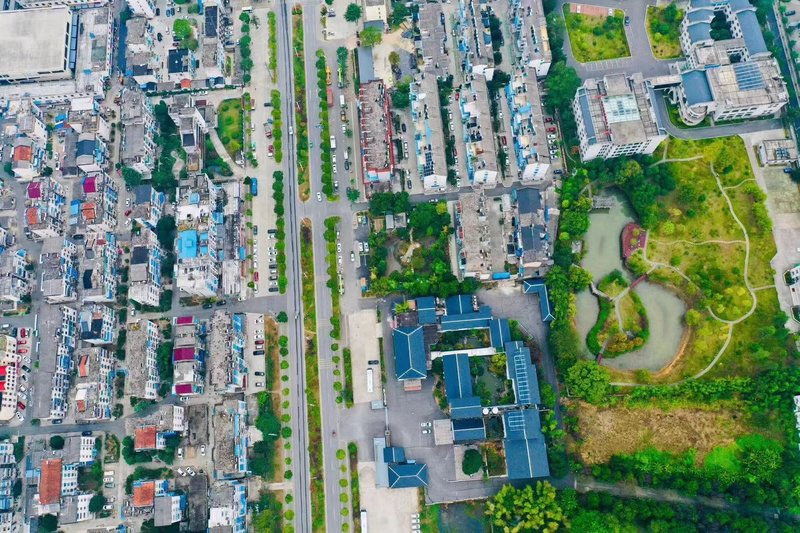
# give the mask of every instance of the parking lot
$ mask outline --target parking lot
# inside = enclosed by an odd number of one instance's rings
[[[379,361],[379,348],[378,343],[382,340],[376,337],[381,334],[380,325],[377,321],[375,309],[366,309],[348,316],[348,329],[351,351],[353,386],[353,397],[354,403],[370,402],[382,399],[381,373],[380,364],[369,364],[370,361]],[[372,391],[369,390],[368,381],[372,381]],[[372,375],[371,379],[367,376],[370,371]]]

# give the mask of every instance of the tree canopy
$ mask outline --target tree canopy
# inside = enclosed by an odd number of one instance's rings
[[[382,42],[383,33],[380,28],[374,26],[370,26],[363,29],[360,34],[361,44],[366,47],[374,47]]]
[[[522,489],[517,489],[511,485],[504,485],[497,494],[486,503],[486,513],[490,518],[491,524],[503,531],[512,533],[531,532],[556,532],[564,521],[564,514],[558,502],[555,488],[546,481],[537,481],[535,487],[529,484]]]
[[[610,379],[608,371],[593,361],[585,360],[581,360],[570,367],[566,374],[565,383],[571,396],[581,398],[591,403],[598,403],[602,401],[611,390]]]
[[[126,186],[131,187],[135,187],[141,184],[142,180],[142,174],[132,168],[128,167],[122,167],[122,176]]]
[[[62,450],[65,444],[65,440],[62,436],[58,435],[53,435],[55,436],[50,437],[49,442],[51,448],[55,450]]]
[[[470,476],[478,472],[483,467],[483,460],[479,451],[475,449],[467,449],[462,462],[462,470],[464,474]]]
[[[98,513],[102,511],[107,501],[105,496],[101,492],[97,492],[90,500],[89,505],[89,511],[92,513]]]
[[[552,66],[545,81],[545,85],[548,92],[546,103],[546,107],[550,110],[561,109],[570,109],[577,90],[581,84],[581,80],[574,68],[568,66],[563,62],[558,62]]]
[[[347,7],[344,16],[345,20],[349,22],[355,22],[361,18],[362,14],[362,7],[358,4],[354,3],[350,3]]]

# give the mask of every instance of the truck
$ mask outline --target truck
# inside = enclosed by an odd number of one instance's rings
[[[344,94],[340,94],[339,100],[341,109],[346,107],[345,97]]]
[[[333,152],[336,148],[336,141],[335,136],[330,136],[330,147]]]
[[[250,187],[250,191],[253,197],[257,196],[258,192],[258,182],[257,178],[253,177],[252,179],[251,177]]]
[[[330,86],[327,90],[327,104],[329,108],[333,106],[334,104],[333,92]]]

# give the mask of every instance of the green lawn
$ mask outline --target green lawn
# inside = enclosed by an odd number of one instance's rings
[[[243,145],[243,121],[242,102],[240,98],[233,98],[222,101],[218,109],[218,119],[217,132],[229,155],[235,158],[242,149]]]
[[[651,48],[654,55],[657,59],[670,59],[680,57],[682,53],[679,40],[680,32],[680,22],[683,16],[683,12],[675,7],[675,3],[663,8],[652,6],[647,7],[647,20],[646,25]]]
[[[631,56],[624,29],[624,16],[622,10],[615,10],[613,16],[591,16],[582,14],[570,13],[569,8],[570,4],[564,4],[564,13],[571,49],[576,60],[583,63]]]

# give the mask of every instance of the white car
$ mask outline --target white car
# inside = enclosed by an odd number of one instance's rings
[[[190,476],[194,477],[196,474],[196,473],[191,467],[187,467],[186,471]]]
[[[351,251],[350,258],[351,262],[355,262],[355,253]]]
[[[552,133],[547,135],[547,138],[552,140],[557,138],[556,134],[552,134]]]
[[[336,164],[333,164],[332,169],[333,173],[336,174],[338,172]]]
[[[341,242],[337,242],[337,253],[341,254],[342,247]]]
[[[317,201],[320,202],[322,201],[322,197],[321,192],[317,192]]]
[[[335,165],[337,161],[336,156],[334,153],[331,160],[333,165],[334,164]]]
[[[182,459],[184,454],[183,453],[183,449],[182,447],[178,447],[177,450],[177,454],[176,454],[179,459]]]
[[[206,447],[205,445],[201,445],[200,450],[202,456],[205,456],[206,454]]]
[[[347,128],[345,124],[342,124],[342,133],[346,134]]]
[[[179,467],[176,471],[180,476],[184,477],[188,474],[183,469]]]
[[[292,126],[289,126],[289,127],[288,131],[290,136],[293,135],[293,130]]]
[[[338,255],[338,264],[341,265],[342,263],[342,255]]]

